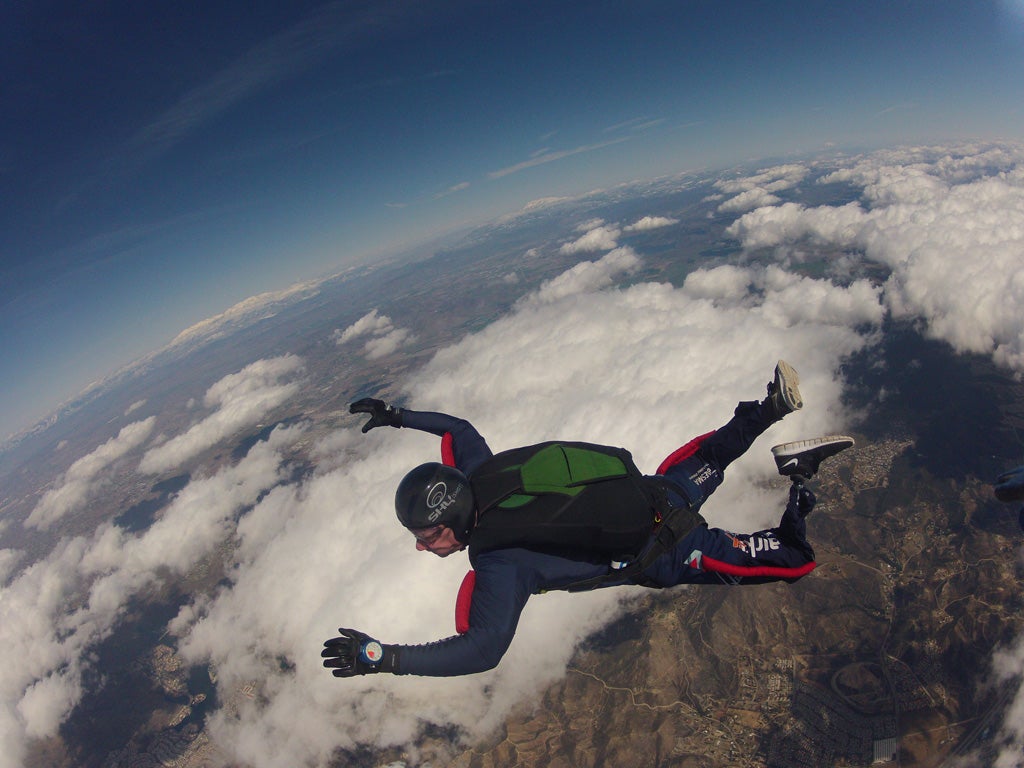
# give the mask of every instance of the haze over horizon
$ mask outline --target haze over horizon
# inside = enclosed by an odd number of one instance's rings
[[[1024,17],[1020,1],[865,2],[856,5],[648,0],[632,3],[434,2],[221,3],[193,8],[118,3],[101,8],[62,2],[9,6],[0,11],[0,71],[6,110],[0,130],[0,225],[6,237],[0,267],[0,323],[4,337],[0,439],[26,428],[98,379],[173,340],[181,332],[252,297],[377,260],[431,237],[520,209],[534,199],[575,194],[635,179],[835,148],[867,148],[959,140],[1022,140]]]

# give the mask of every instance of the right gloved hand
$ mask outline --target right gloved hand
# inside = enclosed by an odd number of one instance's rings
[[[322,653],[324,667],[330,669],[335,677],[349,677],[383,672],[398,673],[398,649],[393,646],[384,645],[361,631],[339,627],[340,636],[325,641]]]
[[[1024,499],[1024,466],[1019,466],[1002,474],[997,478],[994,490],[996,498],[1001,501],[1006,502],[1018,501]]]
[[[364,398],[350,404],[350,414],[363,413],[370,414],[371,418],[365,423],[361,430],[363,434],[376,427],[383,426],[402,427],[401,409],[387,405],[384,401],[373,398]]]

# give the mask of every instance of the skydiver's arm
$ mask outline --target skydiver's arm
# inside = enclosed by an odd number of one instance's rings
[[[476,581],[469,618],[470,627],[467,633],[424,645],[399,646],[400,662],[397,674],[437,676],[451,676],[478,673],[494,668],[506,652],[514,636],[521,612],[533,590],[533,576],[516,567],[513,562],[498,556],[476,564]]]
[[[469,615],[469,628],[466,633],[423,645],[377,645],[384,657],[375,665],[359,664],[354,652],[341,653],[330,648],[324,652],[326,666],[335,668],[334,674],[341,677],[378,671],[425,676],[452,676],[483,672],[497,666],[514,638],[520,615],[530,595],[545,589],[556,589],[606,572],[607,565],[596,565],[564,557],[521,549],[502,549],[479,554],[472,559],[475,572],[475,583]],[[326,644],[345,651],[349,646],[343,638],[336,638]],[[344,630],[349,635],[365,636],[352,630]]]
[[[427,432],[441,437],[446,433],[452,434],[452,446],[456,467],[464,473],[469,474],[484,461],[493,455],[485,440],[469,421],[445,414],[433,412],[423,412],[406,409],[401,409],[401,426]]]
[[[396,407],[374,398],[364,398],[350,404],[350,413],[366,413],[371,417],[362,427],[362,433],[381,426],[405,427],[427,432],[442,437],[449,433],[452,439],[451,448],[454,455],[454,465],[467,475],[493,454],[483,438],[468,421],[441,413],[415,411]]]

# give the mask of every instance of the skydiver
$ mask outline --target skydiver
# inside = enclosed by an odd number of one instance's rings
[[[499,479],[510,474],[489,472],[508,457],[532,452],[533,446],[493,455],[484,439],[468,421],[444,414],[397,408],[370,397],[351,404],[350,412],[371,415],[361,431],[383,426],[412,428],[441,436],[450,462],[422,464],[406,475],[395,494],[398,518],[415,538],[415,548],[444,558],[468,548],[472,569],[458,598],[463,610],[468,602],[468,626],[459,627],[459,634],[424,645],[385,645],[363,632],[344,628],[324,643],[323,663],[337,678],[383,672],[406,675],[451,676],[485,671],[496,666],[512,641],[521,612],[531,594],[554,589],[579,590],[626,584],[663,588],[686,583],[739,585],[780,581],[794,582],[815,568],[813,547],[806,541],[806,518],[815,506],[815,494],[803,484],[816,473],[822,460],[854,445],[851,437],[833,436],[783,444],[772,449],[779,472],[793,481],[779,526],[745,535],[709,527],[697,511],[722,482],[724,469],[747,450],[769,426],[802,407],[796,370],[779,360],[765,400],[740,402],[724,427],[693,440],[670,456],[653,476],[639,476],[646,495],[644,543],[632,559],[597,556],[585,546],[543,543],[496,546],[486,523],[494,513],[479,514],[480,497]],[[586,515],[608,495],[603,493],[581,510]],[[512,496],[539,505],[539,496]],[[547,537],[532,530],[527,536]]]

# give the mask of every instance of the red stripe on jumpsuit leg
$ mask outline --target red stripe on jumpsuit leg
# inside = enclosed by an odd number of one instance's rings
[[[801,566],[793,567],[765,566],[740,566],[724,562],[704,555],[700,558],[699,565],[703,570],[735,576],[791,578],[797,578],[808,574],[816,568],[816,562],[811,561]]]

